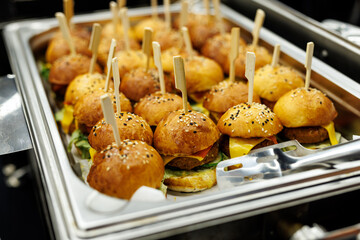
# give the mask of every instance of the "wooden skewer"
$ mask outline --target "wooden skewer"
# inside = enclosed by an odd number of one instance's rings
[[[112,102],[108,94],[104,94],[106,95],[101,96],[101,104],[104,116],[105,121],[112,126],[113,131],[115,140],[117,147],[119,147],[121,143],[121,140],[114,113]]]
[[[188,22],[188,12],[189,4],[187,0],[183,0],[181,4],[180,22],[180,27],[186,26]]]
[[[117,0],[118,9],[120,9],[124,7],[126,7],[126,0]]]
[[[210,5],[209,0],[203,0],[203,4],[206,11],[206,15],[209,16],[210,16]]]
[[[157,67],[159,75],[160,83],[160,85],[161,93],[164,94],[166,93],[165,85],[164,74],[161,59],[161,48],[159,43],[154,41],[155,42],[152,42],[154,58],[154,62],[156,67]]]
[[[109,88],[110,75],[111,71],[112,63],[112,59],[114,55],[114,53],[116,46],[116,40],[113,38],[111,42],[108,58],[107,63],[107,73],[105,87],[105,91],[107,92]]]
[[[224,26],[223,24],[222,17],[220,9],[220,0],[213,0],[213,4],[215,9],[215,15],[217,20],[217,24],[221,34],[222,36],[225,32]]]
[[[120,11],[122,22],[124,33],[125,47],[126,51],[130,51],[130,45],[128,31],[130,27],[129,24],[127,13],[127,8],[125,7],[120,10]]]
[[[186,50],[189,56],[189,58],[193,58],[194,55],[193,50],[193,49],[190,37],[188,30],[188,28],[184,26],[184,27],[181,28],[181,29],[183,36],[186,48]]]
[[[256,15],[254,23],[254,27],[252,32],[253,38],[252,46],[255,48],[257,46],[259,38],[259,33],[264,21],[265,16],[265,12],[263,11],[264,10],[258,9],[256,13]]]
[[[68,27],[71,29],[72,27],[71,20],[74,14],[74,4],[73,0],[63,0],[63,3],[64,13],[66,17]]]
[[[229,77],[230,81],[235,81],[235,61],[239,54],[239,46],[240,32],[240,28],[236,27],[233,27],[231,33],[231,48],[229,56],[230,64],[230,75]]]
[[[169,32],[171,29],[171,21],[170,4],[170,0],[164,0],[164,5],[165,21],[166,28]]]
[[[278,63],[280,54],[280,44],[276,44],[274,48],[273,56],[272,58],[272,62],[271,64],[272,68],[276,67]]]
[[[66,20],[64,14],[60,12],[59,12],[55,14],[55,15],[58,20],[60,27],[62,33],[64,38],[67,42],[69,46],[71,55],[75,55],[76,53],[74,44],[71,38],[70,32],[67,23],[66,25]]]
[[[248,80],[248,88],[249,86],[248,95],[248,103],[251,104],[252,104],[253,98],[253,92],[254,78],[255,66],[255,62],[256,58],[255,53],[251,52],[247,52],[246,57],[246,67],[245,76]]]
[[[184,112],[186,113],[188,112],[187,99],[187,95],[186,82],[185,75],[184,62],[182,57],[180,56],[174,56],[173,59],[174,66],[175,80],[175,87],[181,91],[182,93],[183,104]]]
[[[120,93],[119,95],[120,83],[120,78],[118,65],[118,61],[117,57],[116,57],[112,59],[112,68],[113,72],[114,86],[114,92],[116,99],[116,103],[117,113],[120,114],[121,110]]]
[[[157,0],[151,0],[152,17],[152,18],[156,20],[158,17],[158,11],[157,4]]]
[[[92,56],[90,64],[89,73],[92,74],[94,70],[97,58],[98,52],[98,48],[100,40],[100,36],[102,29],[101,25],[97,23],[94,23],[91,38],[89,48],[92,52]]]
[[[117,4],[113,1],[111,1],[110,4],[110,8],[112,15],[113,32],[113,36],[114,38],[118,38],[119,36],[119,32],[118,34],[117,28],[119,23],[118,14],[118,9]]]
[[[144,33],[142,46],[142,50],[144,54],[145,54],[147,58],[146,65],[146,72],[148,72],[149,68],[149,64],[151,55],[151,51],[152,35],[153,32],[151,28],[147,27],[144,28]]]
[[[311,70],[312,60],[314,49],[314,43],[312,42],[308,42],[307,45],[306,54],[305,65],[304,65],[306,69],[305,87],[305,89],[308,89],[310,85]]]

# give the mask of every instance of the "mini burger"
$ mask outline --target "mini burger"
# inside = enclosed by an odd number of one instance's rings
[[[216,184],[216,174],[214,168],[201,168],[210,162],[214,161],[218,156],[218,142],[220,133],[213,121],[204,114],[189,110],[186,114],[183,110],[178,110],[170,113],[159,122],[154,134],[154,146],[163,157],[165,166],[168,170],[164,178],[164,184],[171,190],[183,192],[195,192],[204,190],[210,188]]]
[[[279,133],[283,128],[281,123],[277,116],[265,105],[253,102],[252,104],[244,103],[235,106],[226,111],[222,116],[218,122],[217,125],[220,131],[223,135],[220,144],[221,149],[228,157],[232,158],[242,156],[248,154],[253,149],[263,147],[277,143],[275,135]]]
[[[306,88],[299,88],[290,91],[280,98],[275,105],[274,111],[279,118],[281,122],[285,127],[281,134],[283,136],[289,139],[295,139],[302,143],[318,143],[330,138],[331,145],[334,145],[338,143],[335,133],[333,120],[337,117],[337,112],[332,102],[323,93],[316,89],[312,88],[304,89]]]
[[[248,87],[246,83],[238,81],[225,80],[214,86],[213,86],[211,90],[205,94],[203,104],[204,107],[210,111],[210,115],[214,122],[218,122],[221,116],[230,108],[234,106],[248,101]],[[253,96],[253,101],[259,103],[260,103],[260,99],[258,95],[254,93]]]
[[[95,154],[93,164],[87,177],[87,181],[91,187],[107,195],[129,200],[136,190],[142,186],[156,188],[160,188],[164,173],[164,165],[161,157],[154,148],[144,142],[135,140],[125,140],[121,142],[120,146],[116,146],[116,144],[109,145],[103,150]]]

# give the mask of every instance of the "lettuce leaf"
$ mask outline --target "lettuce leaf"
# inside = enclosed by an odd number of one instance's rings
[[[41,63],[41,67],[40,74],[43,79],[47,81],[48,81],[49,77],[50,70],[51,66],[51,64],[47,63]]]
[[[81,152],[81,157],[84,159],[90,159],[90,155],[89,151],[91,147],[88,141],[87,136],[82,133],[79,129],[78,129],[74,131],[71,136],[70,141],[67,148],[68,152],[71,152],[72,147],[73,143],[77,149]]]
[[[57,122],[61,122],[63,120],[65,111],[65,108],[62,108],[62,109],[55,113],[55,119]]]

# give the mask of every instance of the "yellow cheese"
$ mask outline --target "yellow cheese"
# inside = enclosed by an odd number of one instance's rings
[[[94,157],[97,152],[95,149],[91,148],[89,149],[90,157],[92,158],[90,158],[93,163]]]
[[[73,119],[73,114],[74,110],[72,105],[66,105],[65,103],[64,109],[65,109],[63,118],[61,122],[61,125],[65,133],[68,134],[69,132],[69,130],[74,118]]]
[[[335,132],[334,124],[335,123],[331,122],[327,125],[325,126],[321,126],[326,129],[328,133],[331,145],[335,145],[338,144],[338,141],[336,137]]]
[[[164,166],[168,164],[169,162],[178,157],[180,156],[163,156]],[[194,158],[198,160],[199,161],[201,161],[205,158],[198,156],[189,155],[187,156],[182,156],[180,157],[185,157]]]
[[[229,145],[230,157],[232,158],[239,157],[245,155],[247,155],[251,150],[254,147],[258,144],[265,140],[265,138],[252,138],[248,139],[242,138],[232,138],[232,136],[229,140]]]
[[[222,115],[221,113],[215,112],[210,112],[210,113],[212,117],[215,121],[216,122],[218,122]]]
[[[209,117],[210,113],[208,109],[207,111],[207,109],[203,107],[202,103],[194,103],[196,104],[191,104],[191,106],[192,110],[202,113]]]

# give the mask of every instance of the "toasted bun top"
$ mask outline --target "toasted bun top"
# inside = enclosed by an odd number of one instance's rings
[[[223,66],[227,60],[228,56],[229,58],[229,53],[231,49],[231,35],[230,33],[227,33],[223,34],[218,34],[208,39],[207,39],[205,43],[201,49],[201,53],[205,56],[214,60],[219,64]],[[242,38],[239,39],[240,46],[246,46],[246,41]]]
[[[185,115],[184,110],[178,110],[168,114],[168,115],[161,120],[156,129],[154,135],[154,144],[156,149],[161,153],[165,155],[189,155],[207,148],[215,143],[220,138],[220,133],[213,121],[204,114],[189,110]]]
[[[101,38],[98,49],[98,61],[102,66],[106,66],[107,64],[108,57],[112,38],[104,37],[102,38]],[[116,41],[116,45],[115,52],[122,51],[126,49],[126,45],[125,40],[124,38],[117,38]],[[135,40],[131,38],[129,40],[130,45],[130,49],[135,50],[139,50],[140,48],[140,44]]]
[[[143,40],[144,30],[145,27],[150,27],[153,31],[154,36],[156,32],[163,30],[167,29],[166,28],[165,22],[161,19],[159,18],[153,19],[155,18],[146,18],[138,23],[135,27],[135,32],[136,38],[140,41],[142,41]]]
[[[241,103],[244,103],[248,101],[248,88],[247,84],[238,81],[234,82],[229,80],[225,80],[214,86],[212,88],[204,97],[203,106],[209,110],[213,112],[224,113],[230,108]],[[260,103],[260,98],[255,92],[253,95],[253,101],[259,103]]]
[[[73,55],[66,55],[56,60],[53,64],[50,70],[49,77],[49,82],[53,84],[62,85],[67,85],[76,77],[83,74],[88,73],[91,59],[86,56],[78,54]],[[103,73],[100,67],[97,63],[93,71],[96,72]]]
[[[120,51],[115,53],[115,57],[119,58],[118,59],[119,71],[121,77],[123,77],[125,74],[133,69],[141,67],[145,68],[146,66],[147,58],[145,54],[140,50],[131,50],[129,51]],[[154,66],[153,65],[153,61],[154,60],[150,59],[150,67]],[[112,77],[112,72],[110,74]],[[106,67],[106,71],[107,73],[107,69]]]
[[[156,31],[153,35],[153,41],[157,41],[160,45],[161,46],[161,50],[165,50],[172,47],[181,48],[182,48],[183,44],[183,38],[181,35],[179,31],[176,31],[172,29],[169,31],[170,30],[162,29],[164,30]]]
[[[233,107],[226,111],[224,115],[220,119],[217,125],[221,133],[228,135],[231,137],[252,138],[255,137],[269,137],[274,135],[280,132],[283,128],[277,116],[266,106],[262,104],[257,103],[247,104],[249,103],[244,103]]]
[[[79,124],[83,124],[87,127],[93,127],[99,120],[103,118],[103,113],[101,105],[101,101],[100,97],[105,94],[108,94],[112,100],[113,106],[114,111],[116,111],[116,98],[114,94],[112,89],[109,89],[109,92],[107,92],[103,89],[98,89],[89,92],[82,97],[77,102],[74,107],[74,116]],[[131,102],[126,98],[124,94],[120,93],[121,110],[131,112],[132,110]]]
[[[66,55],[70,55],[70,49],[68,44],[66,40],[61,36],[60,37],[54,38],[51,40],[46,51],[45,57],[47,62],[52,63],[56,60]],[[88,48],[89,44],[89,40],[78,36],[72,35],[72,39],[75,49],[77,53],[91,57],[91,52]]]
[[[114,38],[115,35],[114,32],[113,22],[109,22],[104,25],[101,32],[101,37],[104,38]],[[122,24],[118,23],[116,29],[116,34],[120,37],[124,37],[124,28]],[[128,32],[129,39],[136,39],[135,31],[131,28],[130,29],[129,27]]]
[[[143,141],[150,145],[152,144],[153,137],[153,133],[148,123],[141,117],[137,115],[130,113],[122,112],[119,114],[115,114],[117,126],[119,130],[121,140],[129,139],[132,140],[138,140]],[[88,137],[89,142],[92,148],[93,148],[97,151],[101,151],[109,145],[116,141],[113,134],[113,130],[110,124],[106,123],[104,119],[101,119],[92,129]]]
[[[255,70],[261,67],[271,63],[272,59],[271,55],[266,48],[259,46],[258,45],[255,49],[252,45],[248,45],[245,47],[240,47],[239,54],[238,58],[235,61],[235,74],[236,76],[241,78],[245,78],[245,71],[246,53],[249,52],[254,52],[256,56],[255,66]],[[228,74],[230,69],[230,62],[228,57],[227,60],[224,66],[224,72]]]
[[[106,77],[102,74],[98,73],[91,74],[87,73],[86,74],[80,75],[75,78],[69,85],[66,90],[64,102],[67,104],[75,105],[75,104],[82,96],[91,91],[101,88],[105,86]],[[109,82],[111,88],[112,87],[113,87],[113,81]]]
[[[260,97],[268,100],[269,101],[273,102],[277,101],[280,97],[289,91],[296,88],[303,87],[304,85],[304,81],[298,72],[291,68],[286,66],[279,65],[273,68],[270,64],[260,68],[256,72],[254,78],[254,90]]]
[[[183,102],[181,97],[175,94],[168,93],[162,94],[161,92],[158,92],[148,95],[141,99],[135,106],[134,113],[141,116],[148,122],[150,126],[157,126],[160,121],[164,117],[170,112],[182,109],[183,107]],[[188,105],[188,106],[190,110],[190,105]]]
[[[219,64],[218,64],[213,60],[203,57],[199,56],[195,56],[192,58],[186,58],[184,63],[187,92],[191,93],[209,90],[214,85],[215,85],[223,80],[223,72]]]
[[[310,88],[307,90],[304,88],[299,88],[290,91],[281,97],[277,102],[274,107],[274,111],[277,115],[284,126],[289,127],[295,127],[316,126],[327,125],[336,118],[337,112],[331,100],[326,97],[323,93],[316,89]]]
[[[172,47],[162,51],[161,55],[161,59],[163,67],[163,71],[167,73],[173,74],[174,69],[173,62],[173,56],[180,56],[184,58],[188,57],[188,55],[186,51],[183,50],[185,49],[174,47]],[[194,51],[194,55],[198,55],[198,52]]]
[[[149,68],[147,72],[145,68],[140,67],[140,68],[133,69],[129,72],[121,79],[120,90],[130,99],[134,101],[139,101],[143,97],[149,94],[160,90],[159,74],[157,70],[153,68]],[[172,91],[172,85],[167,75],[164,76],[166,91]]]
[[[123,140],[120,146],[113,145],[109,146],[103,151],[96,153],[94,158],[94,162],[88,175],[87,180],[90,186],[105,194],[116,197],[126,199],[130,199],[135,191],[142,186],[145,186],[155,188],[159,188],[164,175],[164,164],[161,157],[154,148],[143,142],[131,140]]]

